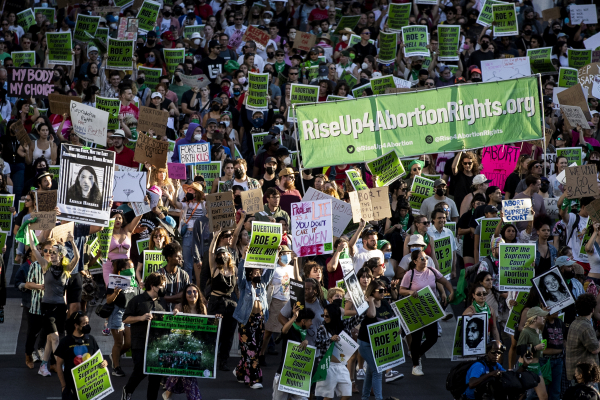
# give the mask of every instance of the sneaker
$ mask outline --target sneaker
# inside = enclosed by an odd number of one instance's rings
[[[412,370],[412,375],[419,376],[423,376],[424,374],[421,366],[414,366]]]
[[[168,400],[171,398],[167,395],[166,391],[162,393],[162,397],[164,400]]]
[[[366,375],[366,373],[364,369],[358,369],[356,376],[356,380],[364,380]]]
[[[404,375],[395,370],[391,370],[390,372],[385,374],[385,382],[388,383],[392,382],[396,380],[401,379],[405,376]]]
[[[37,352],[35,351],[33,351],[32,356],[31,354],[32,358],[32,359],[34,363],[40,361],[41,361],[38,356]]]
[[[441,320],[443,321],[447,321],[454,317],[453,313],[447,313]]]
[[[259,365],[262,366],[267,366],[266,360],[265,359],[265,355],[259,355]]]
[[[121,400],[131,400],[132,396],[132,393],[127,393],[126,390],[125,385],[122,390],[122,393]]]
[[[43,348],[40,349],[39,348],[37,352],[39,360],[40,361],[42,361],[44,358],[45,349]]]
[[[38,374],[43,376],[46,377],[51,376],[51,374],[48,369],[47,363],[43,363],[40,367],[38,373]]]
[[[122,377],[126,375],[120,366],[118,366],[113,369],[112,374],[113,376]]]
[[[238,382],[239,383],[244,383],[244,380],[241,380],[237,379],[237,376],[236,370],[233,370],[233,374],[236,378],[236,379]]]
[[[251,384],[250,388],[255,389],[262,389],[263,387],[264,386],[260,383],[256,383],[252,385]]]

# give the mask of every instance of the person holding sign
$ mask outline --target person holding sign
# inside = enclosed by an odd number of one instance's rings
[[[583,243],[584,233],[588,225],[589,219],[589,215],[586,208],[594,199],[591,197],[585,197],[580,199],[581,208],[578,214],[570,212],[571,208],[570,206],[571,202],[569,201],[569,206],[563,208],[564,200],[572,196],[570,192],[566,191],[560,196],[557,202],[557,206],[563,223],[567,226],[566,233],[566,245],[572,249],[573,253],[573,260],[582,266],[586,272],[590,272],[590,265],[588,261],[588,256],[585,251],[581,251]]]
[[[148,250],[153,251],[162,250],[167,244],[171,243],[171,238],[166,229],[159,226],[152,231],[149,238]],[[144,279],[153,272],[157,272],[157,270],[150,270],[151,266],[146,266],[146,250],[144,250],[141,255],[140,261],[138,263],[136,270],[136,277],[140,286],[143,286]]]
[[[131,236],[143,216],[143,214],[136,217],[130,222],[128,223],[123,214],[123,210],[113,210],[109,218],[114,219],[114,228],[109,246],[109,250],[107,259],[102,265],[104,281],[108,287],[109,276],[113,269],[113,261],[120,259],[130,259]]]
[[[485,312],[488,316],[488,339],[492,335],[495,341],[501,342],[498,327],[497,315],[491,307],[486,303],[486,297],[488,294],[486,289],[483,285],[476,283],[470,289],[467,298],[467,305],[470,301],[472,303],[465,310],[462,315],[464,316],[468,316],[479,313]]]
[[[525,359],[529,360],[528,370],[540,375],[540,381],[538,385],[534,390],[540,399],[548,399],[548,396],[544,379],[541,377],[542,373],[539,359],[542,355],[546,345],[541,342],[542,335],[541,333],[545,324],[545,318],[549,313],[543,310],[539,307],[532,307],[526,312],[527,319],[525,323],[525,327],[521,333],[517,345],[517,352],[519,356],[518,366],[526,364]]]
[[[552,221],[550,217],[543,215],[536,215],[533,221],[530,221],[525,231],[520,232],[521,243],[531,243],[530,239],[532,228],[535,228],[538,233],[538,238],[536,242],[535,275],[536,277],[548,271],[553,268],[556,259],[558,255],[558,251],[548,240],[551,234]],[[588,241],[593,244],[592,240]],[[593,254],[593,246],[591,249]]]

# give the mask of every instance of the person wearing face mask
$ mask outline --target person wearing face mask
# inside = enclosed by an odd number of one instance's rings
[[[277,160],[273,157],[267,157],[264,163],[264,169],[265,171],[263,177],[259,180],[261,187],[264,193],[268,189],[277,185],[278,180],[276,177]]]
[[[203,128],[197,123],[189,123],[188,129],[184,138],[180,139],[175,143],[174,152],[172,158],[172,162],[179,163],[179,146],[181,145],[193,143],[207,143],[202,139],[203,133]]]
[[[558,38],[558,34],[562,32],[561,24],[560,20],[555,20],[547,26],[543,33],[543,39],[547,47],[548,46],[554,46],[557,42]]]
[[[427,78],[422,71],[427,71],[428,76],[430,72],[426,69],[422,69],[423,65],[424,58],[421,56],[414,56],[406,59],[406,65],[401,59],[400,66],[400,70],[402,73],[404,78],[414,84],[417,83],[424,86],[424,84]]]
[[[441,179],[437,179],[434,183],[434,196],[428,198],[424,200],[421,206],[420,210],[420,214],[425,215],[430,215],[433,210],[438,203],[442,202],[446,202],[450,207],[451,211],[450,215],[451,221],[455,222],[458,221],[459,214],[458,209],[454,201],[446,196],[447,192],[447,184],[445,180]]]
[[[162,44],[158,44],[158,37],[157,33],[153,30],[152,30],[147,33],[145,45],[137,51],[138,57],[138,62],[142,64],[146,62],[146,55],[153,49],[157,50],[158,52],[162,52],[162,48],[163,48]]]
[[[234,166],[234,178],[231,180],[224,183],[224,190],[231,190],[233,186],[237,185],[241,187],[245,190],[249,190],[253,189],[260,188],[260,184],[258,180],[251,178],[247,176],[247,164],[245,159],[235,159]]]
[[[475,66],[479,69],[481,69],[481,61],[494,60],[494,46],[492,40],[490,36],[485,34],[480,37],[480,49],[473,52],[471,55],[469,62],[469,68]]]
[[[351,73],[353,75],[357,78],[359,77],[358,66],[351,60],[350,56],[350,52],[348,50],[344,50],[340,52],[339,58],[339,62],[336,67],[337,79],[341,79],[342,74],[345,72]]]
[[[339,62],[342,51],[346,50],[348,47],[348,43],[350,36],[355,33],[349,28],[347,27],[340,31],[340,38],[339,42],[335,45],[333,53],[333,59],[335,62]]]
[[[170,6],[165,5],[159,15],[157,19],[156,23],[160,30],[162,36],[166,32],[170,31],[171,27],[174,26],[178,31],[182,29],[181,28],[179,21],[175,15],[173,14]]]

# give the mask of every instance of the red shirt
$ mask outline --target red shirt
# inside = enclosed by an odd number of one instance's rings
[[[285,211],[291,216],[291,204],[297,202],[302,202],[302,197],[297,189],[293,189],[295,190],[285,191],[282,190],[277,186],[274,187],[280,192],[280,205],[281,209]]]
[[[308,19],[309,23],[310,21],[328,19],[328,11],[329,10],[325,9],[322,10],[317,7],[310,12]]]
[[[213,11],[211,6],[210,5],[205,3],[204,5],[200,6],[197,5],[195,9],[195,14],[201,16],[202,20],[206,20],[211,16],[213,15]]]
[[[139,163],[133,161],[134,155],[134,151],[124,146],[120,154],[116,150],[114,146],[106,150],[114,151],[116,155],[115,160],[115,164],[135,168],[139,168]]]
[[[336,183],[340,188],[343,185],[347,177],[345,173],[345,171],[350,169],[352,167],[349,165],[345,165],[347,166],[343,169],[339,168],[339,166],[335,166],[336,174],[335,179]],[[331,171],[331,167],[329,168],[328,168],[325,174],[328,177]]]
[[[343,271],[341,266],[338,261],[338,263],[337,267],[334,272],[331,272],[327,271],[328,277],[328,285],[327,289],[329,289],[333,287],[336,287],[336,282],[343,279],[344,278]],[[328,264],[332,257],[327,257],[326,260],[326,264]]]
[[[133,115],[137,121],[139,118],[139,110],[132,101],[128,106],[121,105],[121,106],[119,114],[124,116],[124,117],[128,115]]]

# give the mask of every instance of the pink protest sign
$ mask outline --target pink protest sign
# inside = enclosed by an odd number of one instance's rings
[[[291,236],[294,242],[294,247],[299,257],[332,253],[333,249],[332,208],[331,200],[321,200],[291,203]]]
[[[185,164],[173,163],[169,163],[167,164],[168,168],[168,175],[170,179],[185,179],[187,178],[186,171],[186,166]]]
[[[504,185],[509,175],[512,173],[516,166],[520,153],[520,148],[511,146],[501,145],[497,145],[498,146],[484,147],[482,153],[482,164],[484,168],[482,172],[487,178],[492,180],[489,186],[497,186],[503,191]]]

